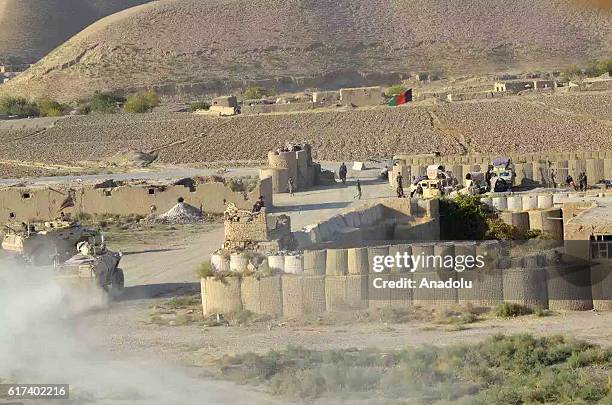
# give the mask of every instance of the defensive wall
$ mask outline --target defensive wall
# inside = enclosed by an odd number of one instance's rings
[[[306,227],[301,231],[293,233],[300,247],[325,246],[354,246],[360,244],[368,244],[368,241],[397,240],[440,240],[439,204],[437,200],[383,198],[363,205],[336,215],[324,221]]]
[[[612,151],[577,151],[579,152],[556,153],[507,154],[512,160],[512,164],[516,174],[514,186],[552,186],[552,176],[553,172],[556,184],[563,184],[568,174],[572,176],[576,182],[581,171],[586,173],[589,185],[593,185],[605,179],[612,179]],[[484,172],[497,155],[468,154],[463,155],[430,156],[399,154],[393,157],[397,162],[389,176],[390,185],[394,187],[396,174],[400,171],[406,180],[426,174],[427,165],[436,164],[444,165],[446,170],[451,172],[463,184],[466,174],[470,172]]]
[[[272,277],[237,276],[248,264],[250,259],[238,259],[239,255],[221,259],[225,264],[223,270],[237,272],[235,276],[218,279],[213,277],[201,279],[203,311],[205,315],[233,312],[245,309],[257,313],[288,318],[327,312],[363,310],[385,307],[408,308],[412,306],[435,307],[457,304],[470,304],[476,307],[492,307],[502,302],[514,302],[528,307],[556,310],[612,310],[612,261],[586,262],[567,258],[552,249],[543,253],[513,256],[505,254],[508,249],[495,240],[482,243],[466,242],[422,242],[341,249],[308,250],[300,254],[266,257],[269,268],[279,274]],[[373,263],[376,256],[397,255],[436,255],[454,258],[481,255],[485,258],[483,267],[460,271],[436,266],[409,271],[404,268],[392,267],[381,273],[375,273]],[[397,281],[414,279],[418,286],[398,288],[374,288],[375,282],[380,286],[381,280]],[[421,283],[424,278],[429,282],[449,282],[449,288],[422,288]]]
[[[258,114],[281,113],[287,113],[311,110],[319,106],[313,102],[296,102],[294,103],[286,103],[264,104],[243,105],[241,108],[241,114],[247,114],[254,115]]]
[[[263,179],[250,191],[232,191],[229,185],[219,182],[194,183],[189,186],[174,184],[129,184],[116,187],[97,187],[93,185],[75,185],[51,187],[41,186],[13,186],[0,189],[0,219],[7,221],[18,221],[51,220],[57,218],[61,212],[74,215],[79,213],[128,215],[133,214],[147,216],[153,211],[157,214],[162,214],[174,206],[179,198],[183,198],[185,202],[196,207],[202,207],[205,213],[221,214],[225,211],[227,203],[232,202],[240,209],[250,210],[260,196],[264,196],[266,204],[270,207],[273,203],[272,185],[270,179]]]

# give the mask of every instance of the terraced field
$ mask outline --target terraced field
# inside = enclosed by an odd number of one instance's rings
[[[30,136],[22,132],[0,131],[0,160],[14,160],[60,164],[73,164],[82,161],[105,161],[117,153],[128,150],[159,151],[159,162],[180,164],[219,163],[236,163],[240,161],[264,160],[268,151],[287,141],[306,141],[312,143],[318,160],[355,160],[394,155],[398,152],[424,153],[435,150],[445,153],[459,153],[464,151],[502,153],[510,152],[563,151],[582,149],[612,149],[612,117],[609,110],[612,103],[612,92],[524,96],[475,102],[445,103],[431,105],[416,104],[398,108],[342,109],[300,113],[222,118],[198,116],[187,113],[158,113],[135,115],[126,114],[71,117],[57,121],[52,127]]]

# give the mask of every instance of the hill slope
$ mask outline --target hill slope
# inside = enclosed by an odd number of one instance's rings
[[[199,83],[196,91],[223,91],[257,81],[276,87],[307,86],[333,87],[337,85],[359,84],[359,75],[377,74],[383,78],[386,73],[425,70],[442,70],[450,73],[536,67],[557,67],[612,54],[612,14],[604,10],[577,6],[573,0],[468,0],[459,2],[454,0],[208,0],[162,0],[120,12],[97,22],[66,42],[28,72],[7,86],[8,91],[38,95],[45,94],[66,99],[84,95],[96,89],[127,88],[165,85],[164,91],[171,93],[191,90],[182,83]],[[297,78],[305,76],[312,78],[301,83]]]
[[[5,62],[29,63],[39,59],[93,22],[103,17],[124,9],[150,1],[151,0],[0,0],[0,61]]]

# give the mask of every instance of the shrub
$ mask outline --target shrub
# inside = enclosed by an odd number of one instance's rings
[[[487,220],[487,232],[486,236],[491,239],[504,240],[511,240],[520,239],[519,231],[515,226],[507,224],[498,218],[492,218]]]
[[[128,97],[124,105],[124,111],[130,113],[144,113],[149,112],[160,103],[157,95],[153,90],[147,91],[138,92],[129,96]]]
[[[599,76],[608,72],[612,72],[612,60],[608,59],[603,59],[601,60],[593,60],[585,70],[585,74],[590,77],[594,77]]]
[[[387,95],[390,96],[391,96],[404,93],[407,89],[406,86],[399,84],[391,86],[387,90]]]
[[[194,112],[198,110],[209,110],[210,106],[209,102],[203,101],[196,101],[189,104],[189,111]]]
[[[492,213],[486,205],[482,203],[478,197],[474,196],[459,195],[456,199],[440,199],[440,215],[443,219],[441,222],[441,229],[442,239],[449,240],[483,240],[486,236],[488,227],[487,222],[488,216]]]
[[[212,277],[216,275],[216,273],[214,270],[210,261],[205,261],[200,264],[196,270],[196,274],[201,278],[205,278]]]
[[[259,99],[267,97],[272,95],[273,93],[270,91],[262,87],[254,86],[252,86],[247,88],[244,92],[244,98],[247,99]]]
[[[36,101],[36,105],[39,111],[41,117],[57,117],[63,115],[67,108],[67,106],[63,105],[56,101],[48,98],[43,98]]]
[[[220,359],[219,370],[224,377],[237,381],[255,384],[266,383],[273,393],[293,398],[316,398],[334,396],[341,398],[359,393],[359,398],[365,402],[385,403],[385,399],[397,398],[407,403],[445,403],[449,401],[461,403],[492,404],[554,403],[606,403],[612,393],[612,380],[608,377],[612,363],[612,351],[559,336],[538,338],[524,334],[511,336],[497,335],[477,344],[458,344],[443,348],[426,346],[401,350],[336,350],[320,351],[290,346],[284,351],[271,351],[266,354],[247,353]]]
[[[530,308],[520,305],[520,304],[504,302],[497,305],[493,313],[498,317],[508,318],[513,317],[521,316],[530,314],[533,312]]]
[[[111,114],[117,112],[119,105],[125,102],[125,98],[115,93],[107,92],[95,92],[91,99],[78,107],[77,111],[81,114],[97,113],[104,114]]]
[[[29,102],[26,98],[16,97],[7,96],[0,99],[0,114],[13,115],[23,118],[40,116],[39,110],[36,104]]]

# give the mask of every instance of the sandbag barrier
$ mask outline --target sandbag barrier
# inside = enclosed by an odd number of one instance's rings
[[[439,242],[376,246],[363,248],[316,250],[303,253],[303,274],[286,274],[258,279],[252,276],[227,276],[222,281],[214,278],[202,279],[202,301],[204,314],[237,312],[243,309],[266,315],[290,317],[333,311],[361,310],[371,308],[421,306],[426,307],[445,306],[457,303],[483,307],[492,307],[504,301],[516,303],[529,307],[556,310],[612,310],[612,273],[609,261],[592,264],[562,263],[553,253],[509,257],[503,244],[496,241],[478,242]],[[460,256],[479,255],[486,257],[483,268],[460,271],[455,271],[435,265],[429,268],[418,268],[413,272],[394,264],[378,274],[372,271],[374,256],[381,255],[394,257],[405,253],[412,256],[427,255],[456,258]],[[472,289],[460,287],[432,289],[416,288],[372,288],[375,279],[382,280],[414,280],[417,284],[424,279],[430,282],[472,282]],[[289,256],[299,268],[302,255],[267,256],[270,269],[275,262],[284,264]],[[229,266],[228,258],[216,257],[215,268]]]

